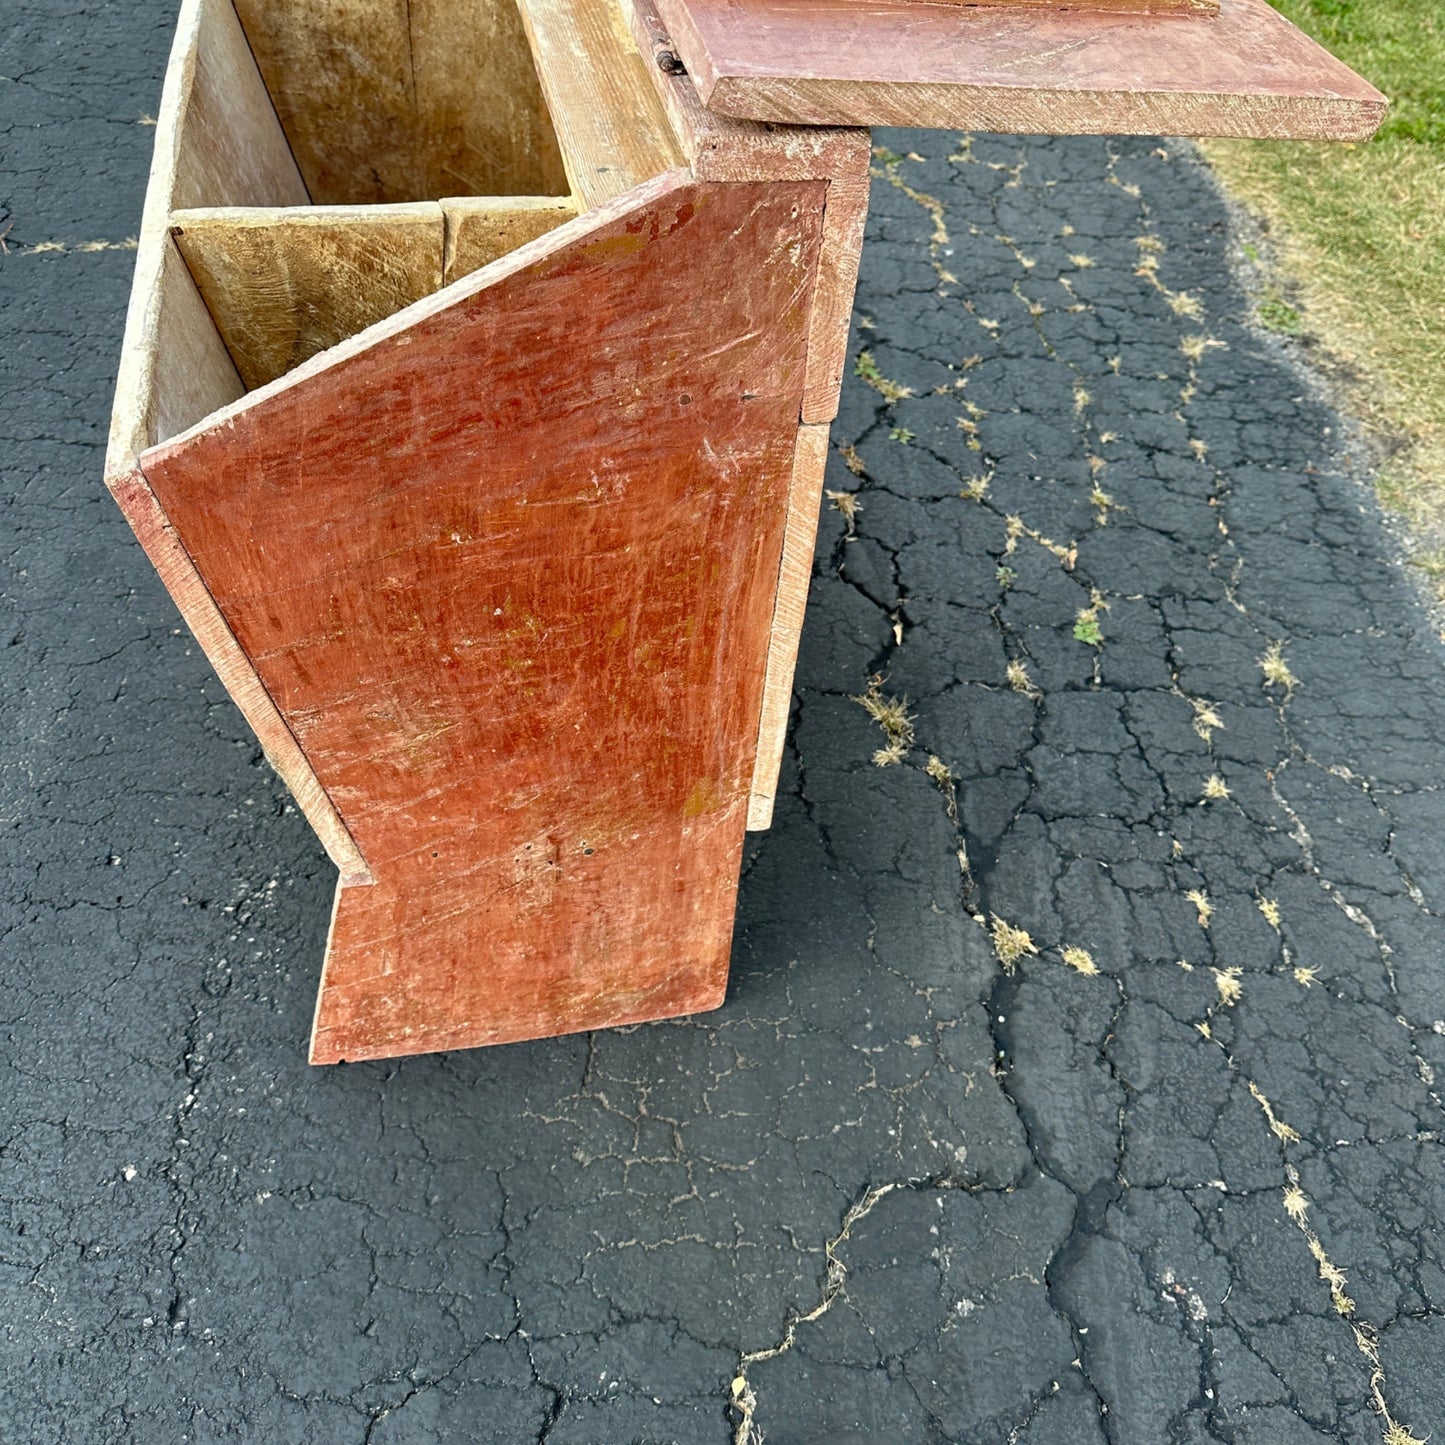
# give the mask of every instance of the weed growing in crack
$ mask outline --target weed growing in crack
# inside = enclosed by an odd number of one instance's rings
[[[846,526],[845,539],[856,536],[856,518],[863,508],[856,493],[841,491],[828,490],[826,494],[832,506],[843,516]]]
[[[1280,686],[1285,689],[1286,702],[1292,694],[1299,681],[1289,668],[1283,654],[1283,645],[1276,641],[1269,644],[1264,654],[1257,661],[1265,680],[1264,687]]]
[[[1251,1095],[1261,1107],[1271,1130],[1281,1143],[1299,1142],[1301,1137],[1294,1128],[1279,1118],[1270,1102],[1259,1087],[1253,1080],[1248,1080],[1248,1088]]]
[[[1218,774],[1213,774],[1204,781],[1202,797],[1204,801],[1226,800],[1231,796],[1230,790],[1222,778]]]
[[[916,433],[907,427],[895,426],[889,429],[889,438],[903,445],[907,445],[916,439]]]
[[[924,770],[944,794],[947,814],[951,821],[957,824],[958,816],[956,782],[947,764],[936,755],[930,755]],[[966,855],[962,862],[966,872]]]
[[[991,914],[990,932],[996,955],[1005,972],[1012,973],[1016,970],[1019,960],[1026,955],[1037,956],[1038,950],[1027,931],[1012,926],[996,914]]]
[[[1011,659],[1006,666],[1006,678],[1012,691],[1037,699],[1042,696],[1041,691],[1035,686],[1030,677],[1025,664],[1020,659]]]
[[[1235,966],[1222,970],[1216,968],[1212,970],[1214,974],[1221,1007],[1231,1007],[1239,1001],[1243,994],[1243,987],[1241,981],[1243,971]]]
[[[1090,503],[1095,509],[1095,519],[1097,526],[1107,526],[1109,514],[1118,505],[1111,496],[1096,485],[1092,489],[1090,495]],[[1090,458],[1091,464],[1096,458]]]
[[[1097,614],[1093,609],[1082,609],[1076,616],[1073,628],[1073,636],[1076,641],[1092,646],[1098,647],[1102,646],[1104,638],[1098,623]]]
[[[1195,906],[1199,923],[1202,928],[1208,928],[1213,915],[1214,909],[1204,889],[1196,888],[1186,892],[1185,897]]]
[[[1061,948],[1060,955],[1064,964],[1083,976],[1096,977],[1100,972],[1090,952],[1078,946],[1066,946]]]
[[[1293,975],[1295,981],[1303,987],[1310,988],[1317,980],[1317,968],[1299,966],[1294,968]]]
[[[855,375],[861,379],[891,403],[914,395],[912,388],[890,380],[882,375],[871,352],[865,349],[860,351],[855,362]]]
[[[886,746],[875,751],[872,760],[876,766],[885,767],[901,763],[915,740],[914,718],[908,711],[907,697],[891,697],[882,692],[882,676],[875,676],[870,679],[868,690],[864,694],[854,696],[852,700],[864,708],[882,730],[887,741]]]
[[[1216,709],[1215,705],[1203,699],[1188,698],[1194,713],[1192,723],[1193,731],[1207,744],[1211,744],[1214,731],[1225,729],[1225,725]]]
[[[1269,924],[1276,932],[1280,932],[1281,922],[1281,912],[1277,901],[1260,895],[1257,900],[1256,905],[1259,911]]]

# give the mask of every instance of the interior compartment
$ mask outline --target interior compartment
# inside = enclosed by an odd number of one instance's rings
[[[353,205],[440,199],[447,196],[564,195],[568,190],[556,139],[515,0],[273,0],[235,0],[235,9],[314,205]]]
[[[179,118],[177,187],[169,217],[169,232],[246,390],[265,384],[339,342],[572,217],[576,210],[516,0],[202,0],[189,98]]]
[[[636,46],[609,0],[182,0],[161,110],[111,447],[117,476],[142,452],[414,301],[685,161]]]

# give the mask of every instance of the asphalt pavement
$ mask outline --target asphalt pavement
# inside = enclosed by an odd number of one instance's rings
[[[1445,1432],[1445,792],[1445,655],[1380,515],[1348,428],[1289,349],[1251,324],[1225,205],[1186,143],[881,132],[869,233],[776,823],[749,846],[728,1004],[708,1017],[532,1044],[316,1071],[303,1060],[335,874],[190,638],[100,483],[103,447],[161,73],[175,15],[172,1],[13,0],[0,18],[0,495],[4,523],[0,708],[0,1442],[424,1445],[434,1442],[1080,1445],[1396,1445]]]

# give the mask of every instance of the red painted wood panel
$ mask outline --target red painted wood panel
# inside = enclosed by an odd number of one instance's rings
[[[380,338],[141,458],[148,482],[378,881],[339,890],[312,1048],[319,1062],[491,1043],[690,1012],[721,1002],[800,401],[824,183],[688,184],[678,179],[649,188],[632,207],[572,224],[535,245],[523,267],[376,329]]]
[[[910,125],[1006,132],[1172,134],[1364,139],[1379,125],[1387,105],[1382,95],[1261,0],[1222,0],[1216,16],[1128,15],[1069,9],[909,3],[905,0],[655,0],[657,10],[704,103],[723,114],[762,121],[831,125]]]

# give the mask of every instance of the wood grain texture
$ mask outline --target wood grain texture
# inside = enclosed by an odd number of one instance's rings
[[[733,180],[865,178],[871,158],[868,132],[857,128],[779,125],[743,120],[719,114],[703,106],[690,76],[664,70],[658,58],[675,54],[675,47],[652,0],[622,0],[638,51],[651,62],[646,68],[686,160],[699,179]]]
[[[791,709],[793,679],[810,584],[828,450],[829,426],[825,423],[801,426],[797,433],[777,589],[768,645],[764,688],[754,772],[750,788],[747,828],[754,832],[770,827]]]
[[[817,288],[810,320],[810,338],[801,418],[804,423],[830,421],[837,413],[869,201],[869,176],[865,175],[831,181],[827,194]]]
[[[1373,134],[1384,114],[1385,98],[1273,10],[1264,0],[1223,0],[1217,17],[1156,17],[901,3],[897,0],[654,0],[704,103],[721,113],[759,120],[808,124],[931,126],[1002,132],[1172,134],[1360,140]]]
[[[110,480],[111,491],[190,630],[233,699],[257,735],[269,763],[283,779],[339,869],[345,886],[370,885],[371,875],[292,734],[200,578],[191,559],[139,468]]]
[[[369,876],[343,823],[219,612],[139,471],[137,458],[147,447],[181,431],[241,396],[244,389],[185,265],[168,234],[169,215],[178,189],[183,145],[194,143],[188,115],[195,96],[199,49],[219,33],[226,46],[225,8],[216,26],[217,0],[183,0],[157,118],[154,157],[145,201],[105,465],[106,482],[194,635],[344,878],[357,882]],[[213,175],[232,194],[243,188],[222,177],[223,152],[215,151]]]
[[[443,286],[445,222],[441,205],[431,202],[377,207],[182,210],[171,213],[171,231],[246,388],[257,387]]]
[[[642,183],[681,165],[684,159],[642,58],[617,0],[518,0],[521,16],[534,53],[573,195],[585,211],[597,208]]]
[[[551,194],[567,190],[557,148],[515,5],[506,0],[239,0],[236,7],[313,200],[318,204],[360,204],[430,200],[458,194]]]
[[[183,77],[186,93],[180,111],[176,170],[169,203],[175,207],[238,205],[305,205],[309,196],[230,0],[205,0],[198,10],[195,40],[187,75]]]
[[[1219,0],[903,0],[912,4],[946,4],[1004,8],[1068,10],[1102,13],[1114,13],[1144,15],[1212,15],[1218,12]]]
[[[721,1002],[788,503],[825,188],[822,183],[707,184],[673,173],[599,212],[570,223],[295,372],[141,459],[145,476],[375,875],[375,886],[339,890],[313,1044],[315,1060],[373,1057],[539,1036],[696,1010]]]
[[[570,197],[480,197],[444,199],[441,205],[445,220],[443,279],[446,285],[492,262],[575,217],[578,209]]]

